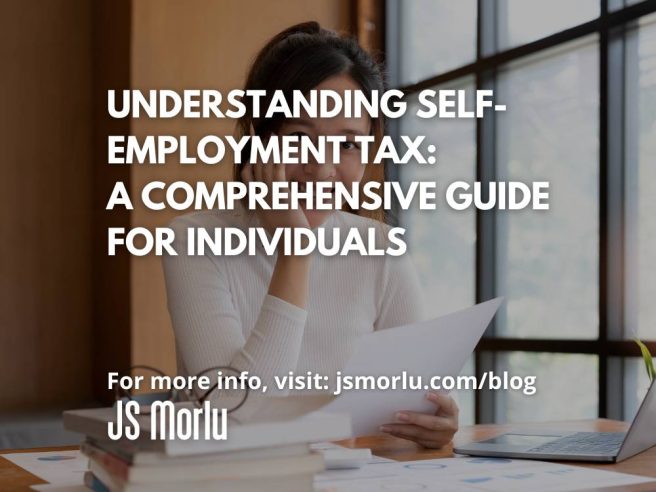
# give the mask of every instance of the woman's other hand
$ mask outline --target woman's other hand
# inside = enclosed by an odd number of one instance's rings
[[[396,414],[396,422],[381,426],[380,430],[393,436],[414,441],[427,448],[440,448],[449,443],[458,429],[458,419],[459,409],[454,399],[445,393],[428,392],[426,398],[437,406],[435,414],[428,414],[406,411],[401,411]]]

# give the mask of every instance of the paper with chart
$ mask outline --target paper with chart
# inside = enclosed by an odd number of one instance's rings
[[[83,477],[88,468],[88,458],[81,454],[79,450],[69,450],[65,451],[39,452],[2,454],[1,456],[36,476],[52,484],[61,485],[76,485],[83,484]]]
[[[469,491],[507,492],[520,491],[542,492],[566,490],[578,490],[652,482],[656,479],[575,466],[526,460],[516,460],[497,458],[479,458],[470,457],[373,464],[358,470],[348,470],[328,471],[317,475],[315,479],[315,491],[335,492],[418,491],[428,492]]]
[[[400,376],[403,372],[413,377],[420,377],[427,385],[433,376],[457,376],[495,314],[503,299],[497,298],[469,308],[431,320],[391,329],[382,330],[363,336],[358,340],[348,363],[341,373],[346,376]],[[394,413],[403,410],[422,412],[435,412],[435,405],[424,398],[426,391],[431,388],[427,386],[421,390],[355,390],[343,393],[330,403],[322,408],[322,412],[347,413],[351,415],[353,436],[377,434],[380,425],[394,421]]]

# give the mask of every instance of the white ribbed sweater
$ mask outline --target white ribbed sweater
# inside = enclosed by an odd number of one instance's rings
[[[344,367],[355,339],[364,333],[402,325],[422,319],[422,298],[415,271],[407,257],[377,256],[365,257],[355,253],[345,256],[327,257],[315,254],[311,264],[308,302],[305,310],[267,294],[276,258],[262,254],[254,256],[186,256],[186,228],[191,227],[212,229],[219,227],[238,227],[244,229],[258,225],[255,214],[239,209],[231,211],[206,211],[178,217],[170,224],[176,235],[175,248],[179,256],[165,256],[163,260],[170,314],[175,336],[179,374],[195,374],[212,366],[229,365],[259,376],[267,384],[276,375],[285,376],[290,370],[300,375],[310,371],[330,376]],[[358,227],[366,241],[368,227],[376,227],[382,237],[388,236],[384,224],[345,212],[334,212],[322,227],[343,229]]]

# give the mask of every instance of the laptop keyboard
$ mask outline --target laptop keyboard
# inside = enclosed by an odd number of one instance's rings
[[[622,432],[611,433],[589,432],[580,432],[546,443],[530,449],[529,452],[550,454],[597,455],[608,455],[613,456],[617,454],[626,434]]]

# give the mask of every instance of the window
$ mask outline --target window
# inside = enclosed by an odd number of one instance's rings
[[[626,110],[626,156],[626,217],[627,229],[626,250],[628,303],[626,313],[627,335],[656,340],[656,243],[656,195],[653,190],[656,183],[656,16],[649,16],[628,32],[625,46],[627,70],[625,78]]]
[[[534,41],[562,30],[593,19],[599,15],[599,0],[548,0],[497,0],[498,10],[498,48],[503,49]]]
[[[497,372],[507,371],[512,375],[535,375],[537,392],[533,395],[525,395],[519,391],[497,392],[495,411],[500,420],[512,422],[524,422],[554,420],[570,420],[574,418],[597,418],[598,382],[597,378],[598,366],[598,357],[592,355],[537,352],[500,352],[497,357]],[[577,385],[571,384],[571,374],[577,374]],[[552,400],[557,396],[556,405]]]
[[[475,299],[475,255],[476,219],[474,211],[457,212],[448,208],[442,195],[438,194],[442,200],[438,202],[439,214],[429,211],[403,211],[399,219],[407,229],[407,243],[422,283],[423,291],[430,294],[427,315],[434,316],[470,306]],[[439,184],[461,180],[472,182],[475,178],[476,163],[475,124],[473,120],[444,120],[407,117],[401,120],[401,134],[410,136],[425,135],[437,148],[438,164],[431,166],[408,165],[400,172],[400,181],[405,184],[414,181],[435,181]],[[472,90],[475,86],[472,78],[456,82],[452,86]],[[407,114],[416,112],[411,103]],[[450,165],[439,165],[440,161],[454,163]]]
[[[402,66],[400,71],[401,83],[408,84],[424,79],[433,74],[448,70],[473,61],[476,55],[476,0],[459,0],[455,3],[451,0],[415,0],[411,2],[404,2],[399,13],[402,31],[413,35],[399,37],[399,48],[402,54],[400,59]]]
[[[507,111],[478,120],[420,120],[409,116],[393,125],[393,134],[426,135],[438,148],[436,166],[395,166],[389,171],[402,182],[425,179],[443,181],[550,181],[551,209],[546,212],[531,211],[507,212],[405,211],[398,218],[408,230],[409,249],[430,299],[430,313],[438,315],[503,294],[507,301],[463,372],[481,374],[488,370],[538,376],[536,396],[526,396],[517,392],[481,392],[459,396],[465,422],[501,422],[602,417],[631,419],[647,389],[648,381],[633,337],[640,337],[656,353],[656,220],[652,219],[656,204],[656,84],[656,0],[488,0],[453,2],[438,0],[387,1],[386,56],[390,84],[413,94],[424,88],[492,88]],[[576,373],[577,386],[565,384]]]
[[[598,44],[596,39],[590,39],[582,45],[575,44],[500,68],[497,78],[497,98],[507,103],[507,112],[497,115],[496,146],[497,179],[501,181],[550,181],[550,210],[542,212],[530,210],[498,213],[496,217],[497,239],[497,294],[506,296],[507,300],[497,318],[498,335],[525,338],[596,338],[598,334],[598,186],[599,180],[598,157],[598,120],[599,108],[598,85]]]

